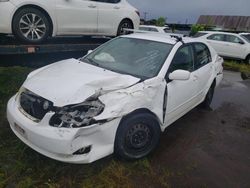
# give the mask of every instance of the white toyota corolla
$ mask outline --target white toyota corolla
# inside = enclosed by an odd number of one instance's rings
[[[199,104],[209,106],[213,97],[214,89],[221,81],[223,76],[222,67],[223,59],[208,45],[195,39],[186,38],[178,39],[162,34],[134,34],[116,38],[106,43],[84,57],[80,59],[69,59],[46,66],[30,73],[17,94],[9,100],[7,108],[7,116],[12,130],[23,142],[41,154],[60,161],[75,163],[89,163],[113,153],[122,158],[129,159],[136,159],[144,157],[156,147],[161,133],[165,128]]]

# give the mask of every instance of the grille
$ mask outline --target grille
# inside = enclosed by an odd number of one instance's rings
[[[26,113],[33,118],[40,120],[42,120],[46,113],[49,112],[53,104],[49,101],[35,94],[30,91],[26,90],[20,94],[20,106],[25,113]]]

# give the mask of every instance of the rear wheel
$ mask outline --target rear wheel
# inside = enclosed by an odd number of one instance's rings
[[[25,8],[18,11],[15,15],[13,21],[13,32],[16,37],[20,40],[27,43],[31,43],[33,44],[40,43],[46,40],[48,37],[50,33],[50,24],[48,19],[46,15],[41,11],[37,9],[33,8],[29,7],[31,8]]]
[[[125,29],[133,29],[133,25],[131,21],[129,20],[123,20],[119,25],[117,33],[117,36],[124,35],[131,33],[131,32],[124,30]]]
[[[114,150],[116,155],[121,158],[131,160],[138,159],[144,157],[150,153],[155,148],[159,141],[161,131],[158,122],[154,116],[150,114],[146,113],[141,113],[143,114],[136,114],[129,117],[122,121],[118,128],[115,141],[115,146]]]
[[[214,94],[215,84],[212,84],[212,85],[209,89],[206,95],[205,100],[201,103],[201,107],[205,108],[209,108],[211,104]]]
[[[245,62],[246,64],[250,65],[250,54],[249,54],[246,59]]]

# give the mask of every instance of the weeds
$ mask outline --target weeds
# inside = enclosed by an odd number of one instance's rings
[[[228,70],[236,71],[246,73],[250,73],[250,65],[242,63],[239,63],[235,61],[225,61],[223,65],[224,68]]]

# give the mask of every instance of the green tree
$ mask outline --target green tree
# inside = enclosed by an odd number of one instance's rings
[[[156,22],[156,26],[164,26],[166,23],[166,19],[163,17],[159,17]]]
[[[193,26],[192,24],[191,30],[191,34],[192,36],[196,34],[196,33],[200,31],[204,31],[205,29],[205,25],[198,24],[194,24]]]

